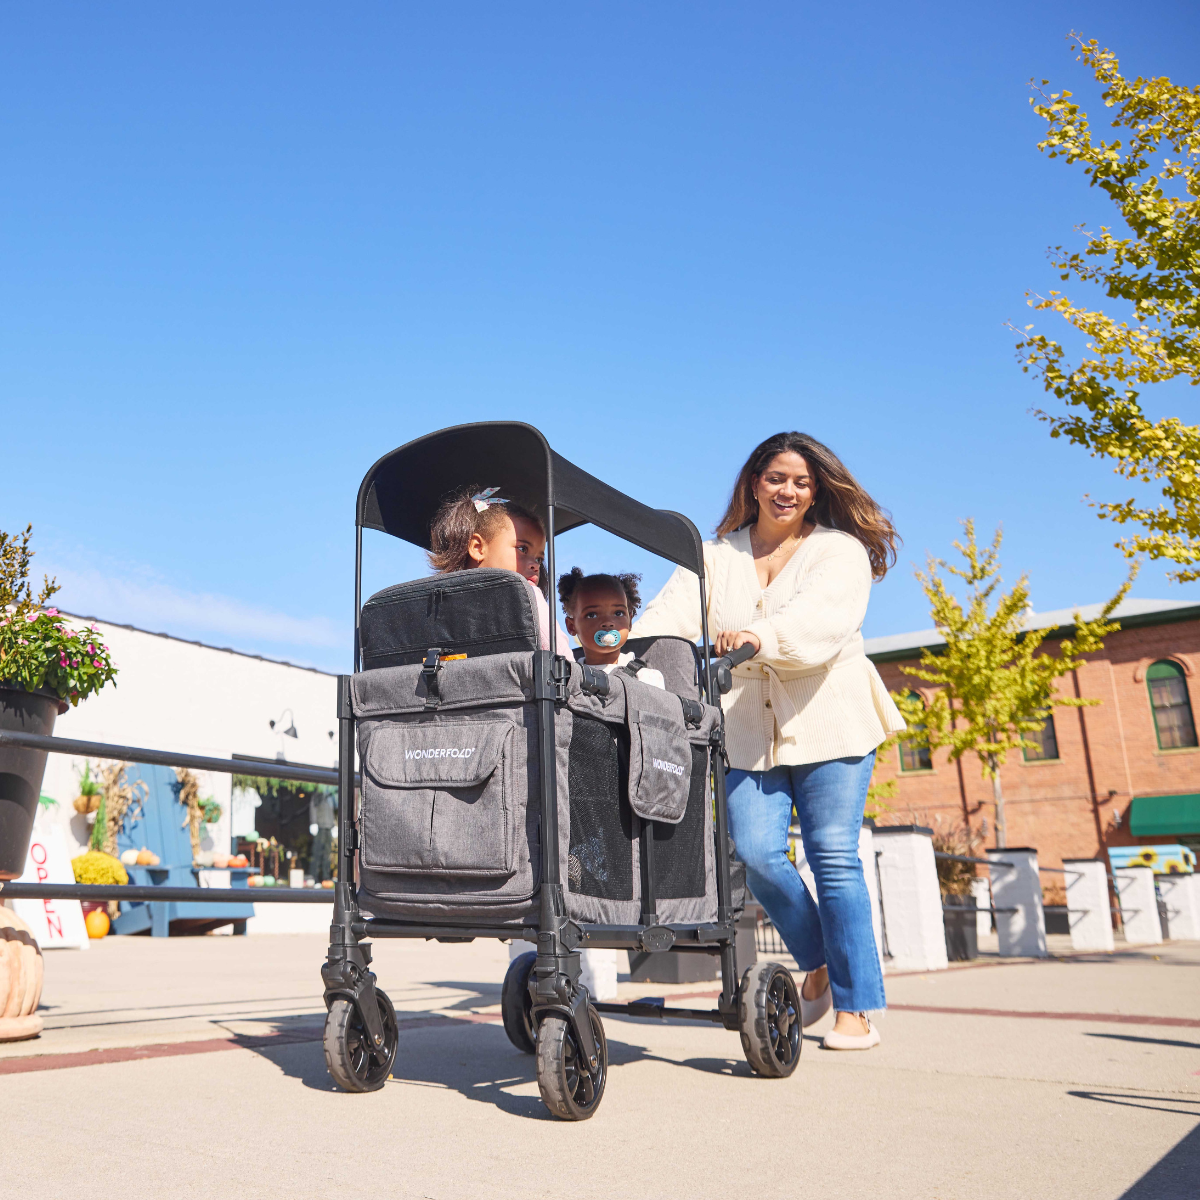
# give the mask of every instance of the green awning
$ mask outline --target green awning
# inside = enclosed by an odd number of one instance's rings
[[[1200,833],[1200,794],[1135,797],[1132,802],[1129,823],[1129,832],[1135,836],[1183,835]]]

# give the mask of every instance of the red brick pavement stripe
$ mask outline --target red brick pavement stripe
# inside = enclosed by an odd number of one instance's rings
[[[200,1054],[238,1049],[263,1049],[292,1044],[320,1042],[323,1031],[322,1027],[315,1026],[265,1035],[238,1035],[192,1041],[97,1049],[70,1053],[38,1055],[0,1059],[0,1076],[6,1075],[157,1058]],[[453,1017],[440,1015],[402,1020],[398,1023],[399,1032],[457,1021],[465,1023],[490,1023],[502,1020],[500,1014],[470,1014]]]
[[[1152,1016],[1133,1014],[1045,1011],[1007,1010],[890,1004],[888,1010],[950,1015],[958,1015],[1049,1020],[1064,1020],[1080,1022],[1106,1023],[1193,1028],[1200,1028],[1200,1019]]]

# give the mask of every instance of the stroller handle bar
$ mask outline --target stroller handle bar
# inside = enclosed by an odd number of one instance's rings
[[[746,644],[719,657],[714,656],[712,666],[717,687],[721,695],[728,694],[732,687],[731,668],[747,661],[755,656],[757,649],[751,642]]]

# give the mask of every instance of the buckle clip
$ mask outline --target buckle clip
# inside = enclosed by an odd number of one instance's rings
[[[438,673],[441,667],[442,647],[433,647],[428,649],[422,664],[421,677],[426,687],[425,710],[435,710],[440,706],[441,700]]]

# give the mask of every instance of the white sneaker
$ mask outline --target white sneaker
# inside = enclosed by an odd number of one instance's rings
[[[814,1024],[829,1011],[832,1005],[831,987],[828,980],[824,991],[812,999],[806,999],[803,994],[803,987],[801,988],[800,1003],[801,1008],[802,1028],[807,1028]]]
[[[831,1030],[824,1035],[822,1044],[824,1049],[835,1050],[866,1050],[880,1044],[881,1039],[878,1031],[864,1013],[859,1015],[866,1021],[868,1029],[867,1034],[857,1035],[850,1035],[839,1033],[835,1030]]]

